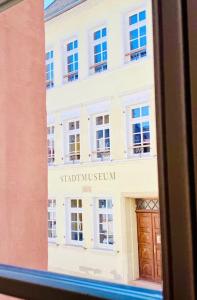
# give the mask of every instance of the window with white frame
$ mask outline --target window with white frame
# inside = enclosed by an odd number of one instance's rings
[[[71,120],[65,123],[65,147],[65,162],[67,162],[69,161],[74,163],[80,161],[80,121],[78,120]]]
[[[56,238],[56,200],[54,199],[48,199],[48,240],[50,241],[54,241]]]
[[[91,65],[90,67],[91,73],[96,73],[101,72],[107,70],[107,28],[105,27],[99,29],[94,32],[93,33],[91,38],[92,42],[92,52]]]
[[[78,79],[78,40],[76,39],[74,39],[67,42],[64,48],[64,78],[66,82],[69,82],[74,81]]]
[[[101,160],[106,160],[110,159],[110,129],[109,118],[109,114],[102,114],[95,116],[94,120],[95,124],[95,134],[94,132],[95,138],[94,136],[95,149],[93,152],[93,158],[95,158]]]
[[[69,243],[78,245],[82,245],[83,243],[83,214],[82,199],[74,198],[73,199],[69,199],[69,203],[68,207],[69,213],[69,229],[68,227],[69,233],[68,231],[69,239]],[[67,214],[66,212],[66,216],[67,218]]]
[[[132,155],[142,155],[149,154],[150,152],[150,109],[149,105],[137,105],[137,106],[130,108],[129,109],[129,140],[129,154]]]
[[[146,10],[141,10],[131,15],[130,15],[128,19],[128,35],[127,39],[128,43],[127,50],[128,51],[125,56],[127,60],[127,61],[131,61],[138,60],[141,58],[145,57],[147,54],[147,27],[146,14]]]
[[[112,199],[102,198],[98,198],[100,199],[96,199],[96,245],[97,247],[106,248],[112,248],[114,244],[114,240],[113,219],[113,206]]]
[[[54,164],[55,158],[54,140],[54,133],[55,129],[54,125],[51,125],[47,127],[48,131],[48,138],[47,136],[48,142],[48,165],[50,165]]]
[[[46,88],[48,89],[53,87],[54,85],[54,52],[55,51],[51,50],[47,52],[45,56],[46,75]]]

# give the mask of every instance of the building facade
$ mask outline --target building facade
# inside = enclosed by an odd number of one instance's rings
[[[97,279],[128,283],[139,278],[157,282],[161,282],[161,250],[157,172],[155,115],[152,14],[151,0],[109,0],[61,1],[56,0],[45,11],[47,108],[48,120],[48,161],[49,165],[48,178],[49,270]]]

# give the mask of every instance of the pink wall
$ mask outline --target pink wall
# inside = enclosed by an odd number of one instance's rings
[[[0,14],[0,241],[0,263],[10,264],[40,269],[47,269],[47,182],[46,117],[44,77],[44,39],[43,0],[25,0],[15,6]]]

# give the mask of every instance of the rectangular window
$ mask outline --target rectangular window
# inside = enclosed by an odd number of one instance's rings
[[[54,125],[52,125],[47,127],[48,131],[48,165],[50,165],[54,164],[55,158],[54,140],[54,129],[55,129]]]
[[[96,116],[95,119],[95,133],[96,159],[105,160],[111,159],[110,158],[110,131],[109,118],[109,114],[101,114],[103,115]]]
[[[52,50],[48,52],[47,52],[45,56],[46,73],[46,88],[48,89],[53,87],[54,85],[54,51]]]
[[[114,240],[113,221],[113,206],[112,199],[100,198],[96,200],[96,235],[97,247],[102,248],[112,248],[114,244]]]
[[[127,38],[129,42],[128,49],[128,53],[125,55],[128,61],[138,60],[141,58],[145,57],[147,54],[147,27],[146,14],[146,10],[141,10],[141,11],[134,13],[136,14],[131,14],[128,19],[128,36]]]
[[[49,199],[48,202],[48,240],[49,242],[54,241],[55,241],[56,237],[56,200],[54,199]]]
[[[96,73],[101,72],[107,70],[107,29],[108,28],[104,27],[92,33],[92,47],[93,51],[92,58],[92,64],[90,68],[90,70],[94,73]]]
[[[79,40],[75,39],[74,40],[67,42],[65,47],[64,48],[64,55],[65,59],[64,70],[64,78],[66,82],[69,82],[74,81],[78,79],[78,41]]]
[[[74,198],[69,200],[69,241],[71,244],[82,245],[83,243],[83,213],[82,200],[80,199]]]
[[[150,154],[150,107],[147,105],[141,105],[133,107],[129,110],[129,153],[132,155]]]
[[[65,135],[66,133],[65,139],[66,147],[65,147],[67,150],[65,154],[65,162],[72,161],[73,163],[75,162],[79,162],[80,160],[80,121],[78,120],[73,120],[66,123],[66,128]]]

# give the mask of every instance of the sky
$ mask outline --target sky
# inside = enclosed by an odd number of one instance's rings
[[[45,8],[55,0],[44,0],[44,8]]]

